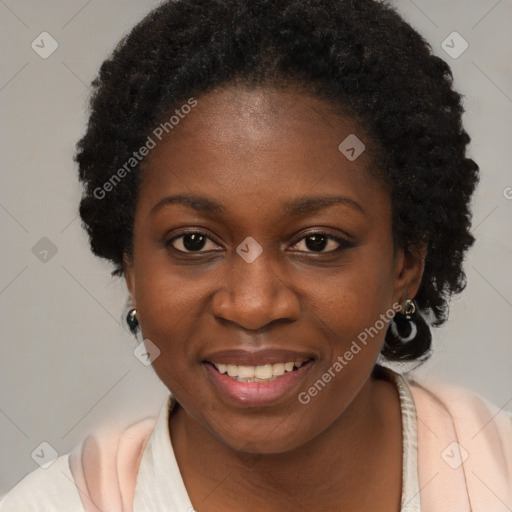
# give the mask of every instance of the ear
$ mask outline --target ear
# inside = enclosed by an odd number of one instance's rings
[[[136,308],[136,303],[135,282],[134,267],[133,263],[131,259],[126,252],[123,255],[123,270],[126,283],[130,296],[131,305]]]
[[[418,291],[422,280],[425,264],[425,260],[427,252],[427,244],[425,243],[419,245],[410,247],[406,249],[400,248],[396,251],[394,275],[395,279],[394,294],[393,301],[403,305],[403,301],[408,298],[414,298]]]

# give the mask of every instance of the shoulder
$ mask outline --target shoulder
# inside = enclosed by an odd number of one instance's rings
[[[490,510],[497,511],[512,510],[512,415],[478,394],[458,386],[443,384],[427,384],[407,379],[416,409],[417,423],[418,463],[420,483],[423,487],[421,497],[427,509],[444,510],[440,505],[440,501],[457,503],[449,510]]]
[[[56,459],[54,463],[46,469],[40,468],[28,474],[9,492],[0,498],[0,512],[18,512],[22,511],[39,512],[77,512],[105,510],[122,510],[133,497],[138,467],[145,446],[154,428],[156,418],[146,418],[126,427],[113,429],[105,427],[88,436],[71,452]]]
[[[449,417],[459,432],[472,432],[472,436],[482,435],[482,437],[493,438],[500,437],[505,441],[512,442],[512,413],[504,408],[499,407],[480,395],[474,392],[456,385],[438,383],[436,384],[420,382],[414,379],[407,379],[412,394],[418,410],[418,414],[433,418],[442,417]]]
[[[69,465],[69,454],[58,457],[53,464],[46,469],[39,468],[27,475],[9,492],[0,499],[0,512],[18,512],[22,511],[39,512],[83,512],[83,508],[79,493],[73,479]]]
[[[116,429],[105,429],[93,435],[87,437],[70,455],[70,466],[76,485],[83,491],[82,498],[85,504],[94,504],[102,510],[123,510],[133,499],[138,470],[144,449],[154,429],[156,418],[147,418],[120,430]],[[90,510],[96,510],[93,506]]]

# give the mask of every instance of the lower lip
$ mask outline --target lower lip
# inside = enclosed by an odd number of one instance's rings
[[[294,371],[285,374],[270,382],[240,382],[231,378],[226,374],[221,374],[211,363],[204,363],[209,377],[218,390],[219,390],[233,402],[237,404],[250,407],[270,404],[281,399],[291,392],[300,383],[311,368],[314,361],[310,360]]]

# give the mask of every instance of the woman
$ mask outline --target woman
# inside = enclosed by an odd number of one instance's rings
[[[461,96],[452,89],[450,68],[392,8],[375,1],[303,0],[181,0],[165,2],[137,25],[102,66],[94,87],[88,130],[79,143],[76,158],[84,188],[80,214],[94,253],[114,263],[114,275],[125,277],[132,306],[126,320],[135,335],[144,340],[146,357],[171,393],[158,418],[143,420],[121,431],[100,432],[44,470],[33,471],[0,502],[0,511],[247,511],[500,511],[512,508],[512,417],[473,394],[459,389],[427,389],[380,365],[380,361],[422,361],[430,354],[431,328],[446,321],[449,297],[464,290],[463,258],[471,244],[469,202],[478,179],[478,166],[465,155],[469,139],[461,124]]]

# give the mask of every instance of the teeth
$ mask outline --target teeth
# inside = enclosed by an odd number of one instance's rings
[[[300,368],[304,363],[304,361],[296,361],[294,362],[278,363],[255,366],[232,365],[232,364],[213,363],[214,365],[220,373],[225,373],[236,380],[243,382],[263,382],[272,381],[281,376],[294,370],[295,367]]]
[[[256,370],[255,367],[247,366],[240,366],[236,367],[238,368],[237,376],[243,379],[255,377]],[[258,375],[256,375],[256,377],[260,378],[265,378]]]
[[[284,374],[285,372],[285,367],[284,363],[277,363],[272,365],[273,371],[273,375],[275,376],[279,376]]]
[[[258,366],[254,367],[254,377],[261,379],[268,379],[272,377],[273,375],[273,365],[269,364],[265,364],[267,365]],[[240,367],[238,368],[242,368],[244,367]],[[238,375],[241,376],[243,375]]]

